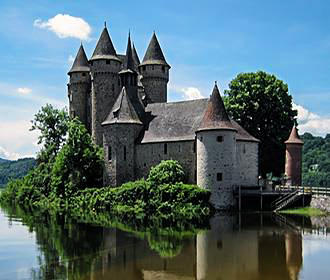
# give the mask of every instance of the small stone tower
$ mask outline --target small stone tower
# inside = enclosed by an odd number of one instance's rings
[[[226,111],[221,97],[217,85],[215,85],[199,128],[196,132],[197,140],[197,185],[211,191],[211,196],[210,201],[216,209],[221,209],[226,210],[230,209],[234,206],[233,185],[235,183],[236,155],[236,137],[237,131],[234,127],[229,118]]]
[[[302,180],[302,155],[303,141],[300,139],[296,126],[294,126],[290,134],[289,139],[285,142],[286,146],[286,154],[285,173],[288,177],[288,181],[292,183],[290,184],[296,186],[301,186]]]
[[[92,137],[97,145],[102,145],[102,137],[103,133],[101,124],[104,121],[118,96],[121,88],[120,81],[118,73],[121,67],[121,61],[117,56],[115,49],[113,45],[106,26],[105,26],[91,58],[90,62],[92,81]]]
[[[107,186],[118,186],[124,183],[135,179],[135,141],[143,127],[143,125],[137,114],[128,94],[124,86],[110,113],[106,119],[102,124],[104,128],[103,143],[105,160],[104,185]]]
[[[170,65],[166,61],[156,36],[154,32],[142,62],[139,67],[139,71],[142,76],[141,81],[143,85],[148,99],[148,103],[156,103],[167,102],[167,84],[169,80],[169,73]]]
[[[91,90],[91,85],[90,68],[88,60],[83,47],[82,44],[79,49],[71,69],[68,73],[70,80],[68,84],[69,110],[70,117],[78,117],[79,119],[86,127],[89,131],[88,117],[89,107],[88,101]]]

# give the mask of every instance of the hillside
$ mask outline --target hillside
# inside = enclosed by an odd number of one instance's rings
[[[36,163],[34,158],[27,158],[19,159],[15,161],[11,161],[3,159],[0,158],[0,188],[5,186],[10,179],[13,178],[13,179],[20,178],[27,174],[29,170],[33,168],[34,167]]]
[[[304,133],[301,138],[304,142],[303,153],[303,185],[308,185],[322,187],[330,187],[330,134],[327,134],[325,138],[320,137],[316,137],[309,133]]]

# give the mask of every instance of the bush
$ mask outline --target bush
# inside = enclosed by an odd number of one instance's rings
[[[147,181],[153,186],[159,186],[165,184],[175,184],[181,182],[183,182],[185,178],[185,175],[182,167],[177,161],[173,160],[164,160],[156,166],[151,168]]]

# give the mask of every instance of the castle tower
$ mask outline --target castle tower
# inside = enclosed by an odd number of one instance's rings
[[[92,136],[96,144],[102,145],[102,137],[103,133],[101,124],[107,116],[119,94],[121,86],[118,73],[121,67],[121,62],[117,55],[106,26],[105,26],[92,56],[90,60],[92,81]]]
[[[130,181],[135,179],[135,141],[139,134],[143,126],[142,123],[137,114],[128,95],[125,86],[123,88],[106,120],[102,124],[104,129],[103,142],[105,160],[104,185],[114,186],[118,186],[125,182]]]
[[[88,114],[89,110],[88,105],[88,101],[89,95],[91,91],[91,78],[89,73],[90,69],[89,63],[82,44],[81,44],[73,64],[68,74],[70,78],[68,85],[69,111],[71,117],[78,117],[81,122],[89,129],[88,120]]]
[[[197,149],[197,185],[211,191],[211,196],[210,201],[216,209],[231,209],[234,205],[233,188],[236,178],[236,137],[237,131],[232,124],[228,116],[218,89],[216,83],[214,88],[201,123],[196,133]]]
[[[285,173],[288,177],[288,180],[291,181],[291,185],[298,186],[300,186],[302,182],[302,155],[303,141],[300,139],[296,126],[294,126],[290,134],[289,139],[285,142],[286,146],[286,154]]]
[[[149,103],[167,102],[167,84],[169,80],[169,73],[170,65],[166,61],[156,36],[154,32],[142,62],[139,67],[139,71],[142,76],[141,81],[144,87]]]

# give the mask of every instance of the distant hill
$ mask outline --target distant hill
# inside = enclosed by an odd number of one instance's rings
[[[330,134],[328,134],[324,137],[316,137],[309,133],[304,133],[301,138],[304,142],[303,151],[303,185],[308,185],[318,187],[330,187]]]
[[[0,188],[5,186],[10,179],[14,179],[21,178],[27,174],[29,170],[31,170],[36,164],[36,162],[34,158],[27,158],[19,159],[15,161],[7,160],[0,158]]]

